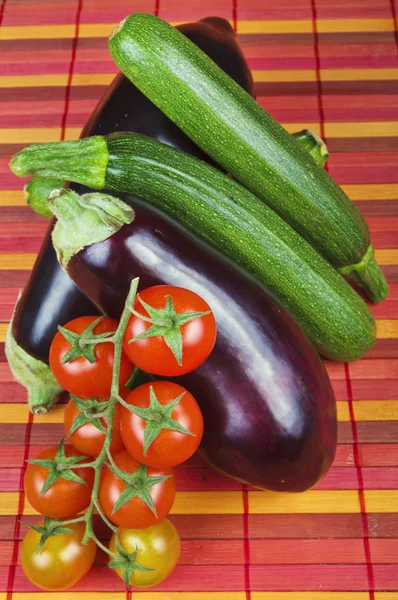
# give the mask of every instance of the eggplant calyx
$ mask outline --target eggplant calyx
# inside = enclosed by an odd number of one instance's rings
[[[40,491],[39,496],[41,496],[46,493],[53,484],[60,478],[87,486],[87,483],[72,470],[74,468],[78,468],[78,463],[90,458],[84,455],[80,456],[72,456],[68,457],[65,455],[64,440],[61,440],[58,450],[54,459],[37,459],[29,460],[28,462],[43,468],[49,471],[47,476]]]
[[[212,311],[196,312],[176,313],[171,295],[166,295],[166,303],[164,309],[157,309],[145,302],[138,293],[137,298],[149,316],[149,318],[132,308],[131,311],[135,316],[151,324],[150,327],[127,342],[132,343],[147,338],[160,336],[172,352],[178,364],[182,365],[183,342],[180,328],[191,321],[207,315]]]
[[[137,545],[135,551],[131,553],[128,553],[121,544],[118,537],[118,533],[116,532],[115,543],[118,554],[108,563],[108,567],[115,570],[122,569],[124,579],[127,589],[130,589],[130,581],[133,571],[148,572],[156,570],[156,569],[146,567],[137,562],[136,559],[139,552],[139,549]]]
[[[66,270],[70,259],[82,249],[95,243],[104,241],[120,230],[123,225],[133,222],[135,214],[133,209],[120,200],[109,195],[94,192],[80,196],[70,189],[55,189],[49,196],[48,205],[57,219],[52,235],[53,244],[62,267]]]
[[[18,382],[25,386],[28,392],[28,405],[29,409],[33,414],[38,415],[47,413],[57,401],[59,394],[64,390],[58,383],[47,364],[29,355],[16,341],[12,333],[12,322],[11,320],[7,335],[5,347],[6,356],[13,375]]]
[[[161,476],[147,474],[147,465],[141,464],[133,474],[119,469],[114,462],[108,466],[114,474],[126,484],[126,488],[122,491],[113,508],[112,514],[122,507],[128,502],[137,496],[151,511],[157,518],[157,513],[150,490],[154,486],[170,478],[172,475]]]
[[[342,275],[348,277],[360,287],[364,289],[372,302],[379,303],[385,299],[389,292],[389,286],[382,272],[375,259],[374,248],[370,245],[359,263],[343,267],[338,270]]]
[[[150,446],[158,436],[163,429],[174,431],[186,435],[195,436],[195,434],[184,427],[170,416],[185,394],[184,392],[174,399],[164,405],[160,403],[156,396],[153,386],[149,387],[149,407],[144,408],[133,405],[126,406],[133,414],[139,417],[146,422],[143,439],[143,449],[145,457]]]
[[[53,214],[48,206],[47,201],[49,194],[55,189],[64,187],[65,183],[63,180],[43,177],[39,175],[35,175],[24,185],[24,198],[28,205],[38,214],[48,219],[53,218]]]

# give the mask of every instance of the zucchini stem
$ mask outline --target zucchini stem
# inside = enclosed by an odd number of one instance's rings
[[[388,284],[381,270],[376,261],[373,246],[369,245],[368,249],[360,262],[356,264],[343,267],[339,269],[340,273],[355,282],[360,288],[364,289],[372,302],[379,303],[386,299],[389,291]]]
[[[103,136],[93,136],[93,137],[72,141],[55,142],[42,144],[35,144],[28,146],[16,154],[10,162],[10,170],[19,177],[23,177],[36,173],[44,177],[72,181],[83,184],[95,189],[103,189],[105,185],[105,177],[109,156],[106,141]]]

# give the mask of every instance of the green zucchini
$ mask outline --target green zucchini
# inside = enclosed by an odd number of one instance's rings
[[[32,174],[74,181],[95,189],[106,189],[110,192],[127,192],[136,194],[167,213],[248,271],[267,287],[291,313],[323,355],[336,360],[351,361],[358,359],[373,345],[375,337],[375,324],[371,313],[365,303],[323,257],[288,224],[244,187],[218,170],[191,156],[149,138],[132,133],[93,137],[75,141],[33,145],[19,152],[10,163],[12,171],[19,176]]]
[[[121,22],[110,37],[109,46],[113,59],[124,74],[188,136],[237,180],[274,210],[306,239],[337,269],[344,269],[344,274],[362,285],[368,296],[377,303],[388,295],[388,286],[375,260],[368,228],[361,214],[337,184],[273,118],[194,44],[174,28],[155,16],[136,12]]]

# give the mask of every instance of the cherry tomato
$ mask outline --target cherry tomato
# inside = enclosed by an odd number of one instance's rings
[[[92,422],[88,422],[77,429],[70,435],[71,428],[75,420],[82,412],[75,404],[71,398],[66,407],[64,414],[64,430],[72,445],[82,453],[96,458],[102,450],[105,438],[105,434],[99,429]],[[116,454],[124,449],[120,428],[121,410],[122,406],[118,403],[115,407],[112,434],[112,439],[110,448],[111,454]],[[127,397],[131,390],[125,388],[119,393],[123,398]],[[106,418],[101,418],[100,420],[105,430],[107,429]],[[99,398],[99,402],[104,402],[107,398]]]
[[[151,318],[153,323],[131,314],[124,339],[124,350],[132,362],[139,368],[147,372],[164,376],[178,376],[192,371],[202,364],[209,356],[214,346],[216,337],[216,325],[214,317],[208,304],[194,292],[178,287],[165,285],[148,288],[138,294],[134,306],[135,311],[147,318]],[[178,327],[178,320],[188,313],[206,313],[210,313],[193,319]],[[170,348],[171,341],[174,348],[179,348],[181,352],[181,365],[177,360],[176,356]],[[147,337],[131,342],[137,335],[150,334],[153,332],[160,332],[153,337]],[[170,332],[170,323],[174,332],[172,336]],[[140,300],[145,302],[148,307],[144,307]],[[151,311],[148,306],[152,307],[156,312]],[[166,308],[166,312],[159,311]],[[165,340],[169,340],[169,346]]]
[[[86,546],[81,544],[85,531],[85,523],[77,523],[66,526],[77,534],[58,534],[47,539],[41,551],[37,553],[40,538],[40,534],[31,528],[23,540],[21,548],[21,561],[23,570],[30,581],[37,586],[45,590],[58,591],[66,589],[77,583],[90,569],[95,559],[97,547],[94,541],[90,539]]]
[[[60,519],[73,516],[89,506],[94,478],[94,469],[88,467],[73,469],[74,473],[88,485],[59,477],[44,494],[40,494],[44,484],[50,472],[48,468],[35,464],[29,463],[25,472],[24,485],[26,497],[33,508],[41,514],[56,519]],[[34,460],[54,460],[59,449],[58,446],[51,446],[39,453]],[[70,458],[83,455],[71,445],[65,445],[65,457]],[[78,462],[88,462],[87,457]]]
[[[173,467],[187,460],[197,449],[201,441],[203,433],[203,418],[199,407],[194,397],[184,388],[178,384],[166,381],[157,381],[142,385],[131,392],[126,399],[129,404],[141,408],[148,409],[152,394],[152,407],[157,400],[160,406],[158,411],[155,407],[152,414],[148,412],[147,417],[158,415],[161,420],[157,423],[154,419],[145,420],[123,407],[121,415],[121,427],[122,437],[127,450],[137,461],[156,467]],[[146,439],[146,429],[150,423],[147,435],[151,431],[159,431],[158,435],[145,451]],[[162,408],[167,406],[182,394],[183,395],[170,414],[162,412]],[[177,428],[182,427],[193,435],[176,431],[173,427]],[[167,428],[162,428],[163,423]]]
[[[53,340],[50,348],[49,359],[50,368],[58,382],[64,389],[77,396],[83,398],[96,397],[110,397],[114,352],[114,347],[112,343],[100,343],[94,346],[95,363],[91,363],[84,355],[63,364],[62,359],[72,349],[72,343],[65,338],[64,334],[58,331]],[[76,318],[65,325],[64,329],[76,334],[81,334],[99,317],[93,316]],[[94,328],[93,334],[88,337],[92,340],[95,335],[116,331],[118,324],[115,320],[103,317]],[[120,373],[120,385],[123,386],[128,380],[134,367],[124,353],[122,354]],[[84,345],[83,349],[87,351],[88,345]]]
[[[140,464],[125,450],[114,456],[114,461],[117,467],[131,475],[135,474],[140,479],[129,486],[117,476],[106,466],[102,471],[99,495],[99,501],[102,508],[107,517],[118,526],[139,529],[147,528],[157,523],[166,517],[170,511],[175,499],[176,489],[175,477],[171,468],[163,469],[157,469]],[[131,488],[131,492],[135,493],[133,497],[113,513],[116,504],[127,487]],[[156,510],[157,517],[143,500],[138,497],[137,490],[144,489],[145,495],[150,497]],[[168,477],[162,481],[153,485],[154,477]]]
[[[130,585],[140,588],[148,588],[158,584],[168,577],[175,567],[180,555],[180,539],[177,531],[173,525],[169,520],[166,519],[161,522],[151,527],[144,530],[139,530],[119,528],[118,533],[118,538],[121,545],[127,552],[132,553],[138,549],[135,561],[140,565],[154,570],[145,572],[133,570],[130,579]],[[114,533],[109,543],[109,548],[112,552],[117,553]],[[117,574],[123,579],[123,569],[116,569]]]

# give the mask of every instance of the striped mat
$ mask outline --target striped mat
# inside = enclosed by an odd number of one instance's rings
[[[116,71],[107,51],[107,36],[115,24],[132,11],[152,12],[175,24],[216,14],[232,21],[257,83],[258,101],[291,132],[308,126],[325,137],[331,154],[329,170],[362,211],[370,227],[378,260],[390,282],[391,294],[382,306],[371,307],[378,324],[377,344],[365,359],[352,365],[326,363],[338,399],[339,441],[336,461],[325,479],[313,490],[300,495],[284,495],[253,490],[213,472],[198,456],[176,470],[179,491],[171,516],[182,537],[182,557],[173,575],[155,590],[126,593],[120,580],[105,567],[105,556],[99,552],[93,570],[70,592],[45,595],[48,599],[87,600],[95,595],[101,600],[143,599],[160,600],[398,600],[398,109],[398,58],[397,7],[392,0],[65,0],[0,0],[0,321],[0,444],[0,600],[37,600],[45,596],[25,579],[19,564],[19,542],[25,531],[19,521],[24,514],[34,523],[39,519],[24,498],[22,484],[25,461],[44,445],[57,442],[62,434],[62,405],[46,416],[33,418],[27,414],[25,391],[13,381],[3,353],[6,330],[19,289],[25,284],[48,224],[25,207],[18,180],[7,171],[9,156],[28,143],[77,138],[81,128]]]

